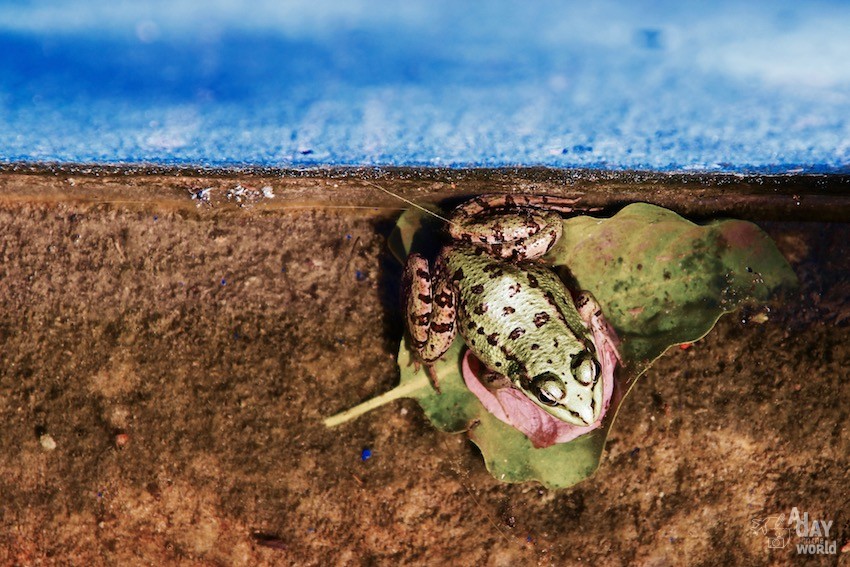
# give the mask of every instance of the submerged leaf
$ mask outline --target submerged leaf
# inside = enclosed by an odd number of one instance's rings
[[[756,225],[741,221],[721,221],[699,226],[668,210],[648,204],[631,204],[609,219],[579,216],[564,220],[564,236],[546,257],[571,289],[591,290],[620,338],[623,364],[615,370],[610,406],[601,426],[568,442],[537,449],[524,433],[493,416],[467,387],[460,373],[464,342],[459,336],[446,354],[434,366],[442,392],[432,389],[426,370],[414,363],[412,353],[402,341],[398,359],[402,377],[398,388],[324,422],[334,426],[398,397],[415,397],[434,426],[448,432],[469,431],[470,438],[480,448],[489,471],[498,479],[509,483],[536,480],[551,488],[568,487],[590,476],[598,466],[606,438],[622,400],[636,380],[658,356],[673,345],[692,342],[707,334],[722,314],[735,310],[742,302],[764,301],[777,291],[796,286],[796,276],[770,239]],[[433,219],[413,209],[403,214],[391,239],[391,248],[400,259],[411,251],[432,253],[439,240]]]

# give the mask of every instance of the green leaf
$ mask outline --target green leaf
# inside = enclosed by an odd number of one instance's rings
[[[613,399],[602,427],[572,441],[537,450],[522,433],[492,416],[466,387],[459,368],[464,346],[460,336],[434,368],[441,388],[439,395],[431,386],[426,370],[413,363],[413,356],[403,341],[399,351],[400,383],[396,389],[325,421],[330,428],[399,397],[415,397],[434,426],[448,432],[466,431],[481,451],[488,469],[497,479],[507,482],[538,481],[550,488],[568,487],[590,476],[597,469],[606,439],[622,401],[639,376],[672,345],[695,341],[707,334],[722,314],[730,312],[745,302],[764,301],[778,291],[796,286],[796,276],[770,239],[752,223],[730,220],[699,226],[666,209],[646,204],[633,204],[606,220],[581,215],[564,221],[564,236],[546,258],[570,286],[592,291],[622,341],[623,365],[616,370]],[[391,248],[400,260],[412,251],[433,255],[439,239],[435,229],[441,225],[418,210],[403,213],[391,238]]]
[[[704,226],[697,225],[666,209],[648,204],[638,203],[627,206],[609,220],[580,216],[565,220],[563,237],[545,259],[560,267],[560,275],[568,280],[570,272],[580,288],[592,291],[623,342],[622,354],[626,360],[647,365],[672,345],[696,341],[707,334],[722,314],[732,312],[743,303],[763,302],[778,290],[794,288],[798,279],[771,239],[753,223],[736,220],[713,221]]]

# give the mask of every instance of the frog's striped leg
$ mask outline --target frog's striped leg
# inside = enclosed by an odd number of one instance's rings
[[[404,309],[407,329],[413,346],[417,353],[421,355],[421,349],[427,344],[433,300],[431,289],[431,279],[428,261],[418,254],[411,254],[407,260],[403,277],[403,285]]]
[[[440,358],[451,346],[456,336],[457,296],[447,272],[444,258],[440,256],[435,265],[433,277],[430,271],[427,259],[417,254],[411,254],[408,259],[404,275],[405,310],[408,330],[412,344],[419,357],[427,366],[434,386],[439,391],[435,376],[431,370],[431,364]]]
[[[476,197],[457,208],[453,214],[449,230],[453,238],[486,248],[495,256],[519,261],[539,258],[549,251],[562,234],[562,217],[557,213],[569,213],[579,210],[591,210],[575,207],[579,199],[557,197],[526,195],[497,194]]]

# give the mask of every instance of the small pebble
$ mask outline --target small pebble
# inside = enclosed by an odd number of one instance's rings
[[[751,321],[757,324],[762,324],[766,323],[769,319],[769,316],[765,313],[758,313],[756,314],[750,318]]]
[[[129,435],[126,433],[119,433],[115,435],[115,443],[116,447],[121,448],[125,447],[129,443],[130,439]]]
[[[44,450],[48,451],[52,451],[57,448],[57,444],[50,434],[46,433],[40,436],[39,440],[41,445]]]

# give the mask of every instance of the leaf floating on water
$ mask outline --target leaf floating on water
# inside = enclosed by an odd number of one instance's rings
[[[770,238],[753,223],[731,220],[697,225],[666,209],[641,203],[628,206],[607,220],[582,215],[564,220],[564,235],[546,258],[571,288],[591,290],[621,340],[622,365],[615,370],[610,405],[600,427],[567,442],[537,449],[525,434],[491,414],[465,384],[462,375],[463,342],[460,337],[434,367],[443,393],[436,394],[424,369],[414,364],[412,352],[402,342],[398,358],[402,381],[395,389],[325,421],[330,428],[400,397],[415,398],[433,425],[446,432],[466,432],[480,449],[490,474],[505,482],[537,481],[551,488],[566,488],[590,476],[598,467],[606,439],[623,399],[640,375],[671,346],[694,342],[707,334],[721,316],[746,303],[764,302],[777,292],[795,287],[797,278]],[[410,210],[401,215],[389,244],[399,260],[411,252],[434,252],[439,222],[421,212]]]

